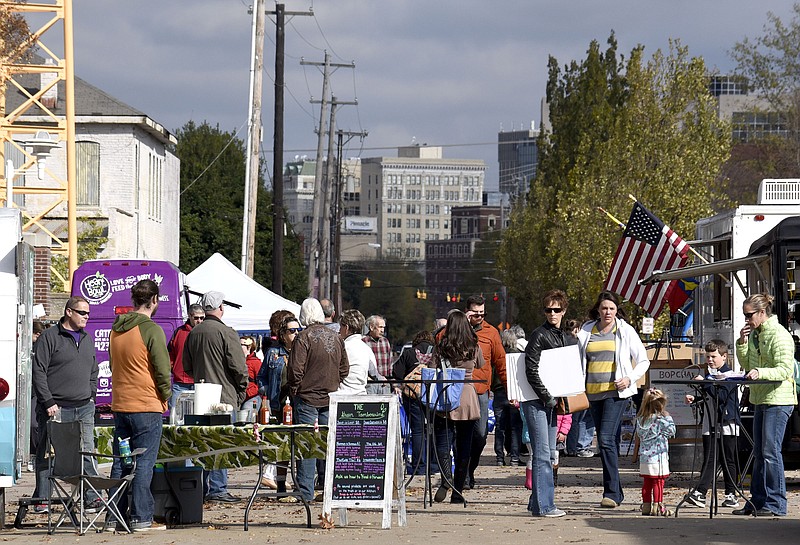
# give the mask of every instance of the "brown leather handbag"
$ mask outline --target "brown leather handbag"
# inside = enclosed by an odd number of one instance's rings
[[[559,397],[557,399],[556,412],[560,415],[570,414],[584,410],[589,408],[589,402],[585,392],[582,392],[571,396]]]

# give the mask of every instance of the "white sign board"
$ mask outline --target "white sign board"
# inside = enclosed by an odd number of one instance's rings
[[[574,345],[555,349],[543,350],[540,356],[539,373],[543,383],[547,388],[550,394],[556,397],[572,395],[585,391],[585,384],[578,346]],[[509,399],[515,399],[519,401],[526,401],[538,399],[526,377],[525,370],[525,353],[512,353],[506,355],[507,389]]]
[[[654,318],[650,317],[643,317],[642,320],[642,334],[653,334],[654,330]]]

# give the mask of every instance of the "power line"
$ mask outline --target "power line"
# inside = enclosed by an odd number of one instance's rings
[[[190,184],[182,190],[180,191],[179,195],[181,195],[191,187],[210,169],[221,156],[230,145],[231,145],[238,135],[238,134],[247,123],[247,119],[245,121],[234,134],[233,134],[231,138],[217,155]]]

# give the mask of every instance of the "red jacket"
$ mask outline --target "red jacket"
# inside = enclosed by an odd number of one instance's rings
[[[258,386],[256,379],[263,363],[255,354],[252,353],[246,356],[246,364],[248,371],[248,385],[246,391],[246,400],[256,397],[258,394]]]
[[[194,384],[194,379],[184,371],[183,362],[182,363],[184,345],[189,334],[193,327],[188,321],[175,330],[172,338],[168,344],[168,348],[172,372],[172,379],[173,383],[190,384]]]

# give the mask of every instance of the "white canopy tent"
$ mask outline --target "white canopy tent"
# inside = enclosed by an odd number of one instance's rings
[[[223,293],[226,301],[240,305],[239,309],[226,305],[223,321],[241,333],[265,333],[269,328],[269,318],[276,310],[289,310],[297,316],[300,311],[300,305],[274,293],[249,277],[219,253],[215,253],[188,275],[185,282],[191,291],[201,293],[212,291],[218,291]],[[191,302],[196,302],[200,297],[191,297]]]

